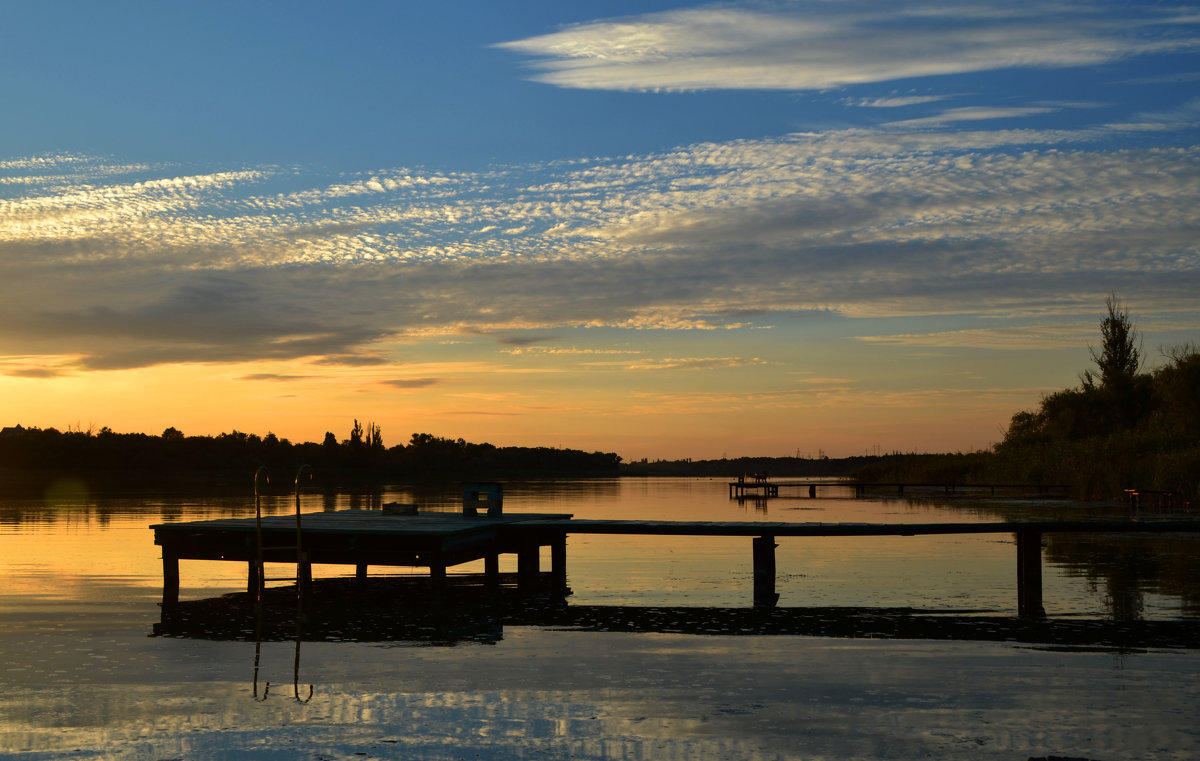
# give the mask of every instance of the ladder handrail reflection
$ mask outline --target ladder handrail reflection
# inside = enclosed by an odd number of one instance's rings
[[[313,698],[314,686],[309,683],[307,697],[301,698],[299,675],[301,645],[303,634],[305,591],[307,576],[302,541],[302,526],[300,492],[301,480],[306,474],[310,481],[314,475],[310,465],[305,464],[298,469],[294,482],[296,536],[294,548],[296,552],[296,597],[297,605],[295,619],[296,625],[293,667],[293,695],[298,702],[307,703]],[[264,465],[257,470],[254,479],[256,523],[256,560],[257,578],[255,602],[255,650],[252,683],[252,692],[255,700],[261,702],[268,698],[271,683],[266,681],[261,698],[258,693],[258,679],[260,667],[264,609],[263,598],[265,588],[264,549],[292,549],[292,546],[264,548],[261,525],[261,480],[270,481],[267,470]]]

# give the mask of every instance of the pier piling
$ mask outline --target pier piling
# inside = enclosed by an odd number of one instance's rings
[[[1018,615],[1023,618],[1037,619],[1046,617],[1042,599],[1041,532],[1028,530],[1016,531],[1018,562]]]
[[[775,576],[776,566],[774,549],[778,546],[775,542],[775,537],[770,535],[756,537],[752,540],[753,554],[753,580],[754,584],[753,603],[755,607],[775,607],[780,595],[775,590]]]

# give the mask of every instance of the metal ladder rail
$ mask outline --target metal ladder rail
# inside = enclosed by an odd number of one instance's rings
[[[253,692],[255,700],[265,701],[269,695],[270,681],[266,682],[261,699],[258,695],[258,679],[262,638],[263,596],[265,585],[264,550],[284,550],[295,549],[297,553],[295,582],[297,589],[296,631],[293,670],[293,693],[296,700],[303,703],[310,701],[313,695],[313,685],[308,685],[308,696],[303,698],[300,694],[299,675],[300,650],[304,610],[304,592],[305,580],[303,571],[305,560],[302,543],[302,524],[300,500],[300,488],[302,477],[307,474],[308,478],[312,479],[312,468],[306,464],[298,470],[294,484],[296,528],[296,545],[264,547],[262,537],[261,494],[262,490],[260,484],[263,478],[269,484],[269,475],[265,466],[260,466],[254,477],[256,520],[256,569],[257,573],[256,596],[256,640],[253,675]],[[270,580],[287,580],[282,578]]]
[[[281,577],[269,579],[265,578],[264,551],[289,550],[296,550],[296,574],[295,578],[299,595],[302,591],[303,571],[305,560],[302,538],[302,522],[300,500],[300,487],[302,479],[306,474],[311,481],[313,469],[307,464],[300,467],[294,480],[295,508],[295,543],[291,545],[264,546],[262,532],[261,497],[263,481],[269,484],[269,475],[266,466],[260,466],[255,474],[254,481],[256,520],[256,554],[255,559],[258,583],[256,597],[260,602],[266,581],[289,580],[285,577]]]

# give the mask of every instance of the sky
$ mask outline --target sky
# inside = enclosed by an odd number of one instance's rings
[[[1121,299],[1141,333],[1147,370],[1163,362],[1162,349],[1200,339],[1200,4],[1146,2],[581,2],[48,2],[0,5],[0,424],[158,434],[169,426],[197,436],[236,430],[305,441],[347,437],[354,420],[378,424],[389,447],[419,432],[477,442],[615,452],[626,460],[974,450],[1002,440],[1010,415],[1080,381],[1110,293]]]

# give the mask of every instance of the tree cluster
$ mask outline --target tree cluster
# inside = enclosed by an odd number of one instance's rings
[[[841,477],[875,458],[867,456],[858,456],[843,458],[831,458],[823,456],[816,458],[786,457],[743,457],[706,460],[644,460],[622,464],[622,472],[627,475],[712,477],[733,478],[758,473],[781,477]]]
[[[1200,352],[1193,343],[1163,350],[1164,364],[1144,373],[1141,339],[1128,313],[1114,295],[1107,300],[1107,313],[1100,321],[1101,345],[1090,349],[1095,368],[1082,371],[1079,386],[1046,394],[1037,408],[1014,413],[1003,440],[993,450],[966,454],[889,457],[855,471],[862,479],[923,480],[1067,485],[1080,498],[1119,499],[1130,489],[1170,492],[1181,501],[1200,498]]]
[[[1116,384],[1103,382],[1055,392],[1046,396],[1037,410],[1016,413],[1003,441],[996,446],[997,463],[1005,473],[1024,473],[1027,479],[1042,479],[1073,484],[1080,496],[1114,498],[1129,489],[1168,491],[1194,501],[1200,494],[1200,353],[1190,346],[1168,352],[1168,363],[1150,373],[1129,374]]]
[[[1032,443],[1073,441],[1125,432],[1157,421],[1172,422],[1173,415],[1166,409],[1174,400],[1163,397],[1155,382],[1155,376],[1174,376],[1181,370],[1186,371],[1186,356],[1151,375],[1139,373],[1142,364],[1140,341],[1127,312],[1111,295],[1107,302],[1108,315],[1101,321],[1102,344],[1100,349],[1090,348],[1098,373],[1088,369],[1081,373],[1081,386],[1052,393],[1044,397],[1038,410],[1017,412],[1013,417],[1002,446],[1026,446]]]
[[[36,492],[57,480],[71,479],[84,483],[92,493],[136,488],[157,489],[231,488],[243,489],[259,466],[266,466],[273,476],[277,488],[287,489],[291,476],[305,463],[313,468],[318,485],[352,487],[428,479],[486,480],[527,476],[578,476],[616,475],[620,461],[617,454],[541,447],[503,447],[442,438],[425,433],[414,433],[407,444],[385,448],[380,427],[370,422],[364,427],[356,419],[347,438],[340,440],[329,431],[321,443],[308,442],[295,444],[270,432],[265,437],[236,430],[214,436],[188,436],[172,426],[158,436],[139,433],[116,433],[106,427],[96,431],[65,431],[35,428],[7,429],[0,437],[0,490],[9,493]]]

